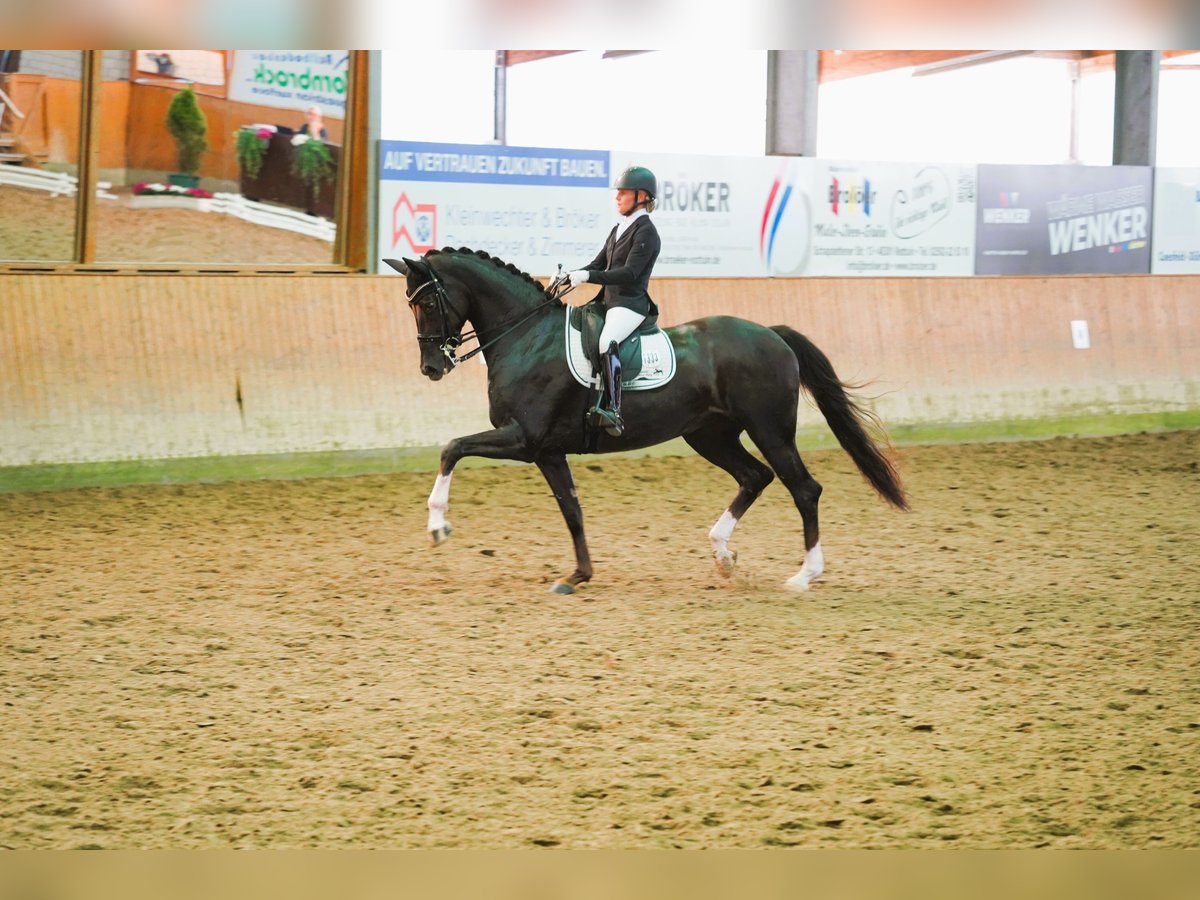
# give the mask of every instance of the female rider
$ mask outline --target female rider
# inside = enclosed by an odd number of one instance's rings
[[[598,408],[599,424],[614,436],[621,436],[624,426],[620,411],[620,363],[617,350],[620,342],[632,334],[649,315],[657,315],[658,309],[647,292],[647,285],[660,250],[659,235],[648,213],[654,210],[657,184],[654,174],[646,167],[632,166],[621,173],[615,183],[617,212],[621,216],[597,256],[585,266],[568,274],[572,288],[584,283],[602,284],[603,289],[597,296],[606,315],[599,338],[599,348],[602,358],[601,370],[608,400],[608,409]]]

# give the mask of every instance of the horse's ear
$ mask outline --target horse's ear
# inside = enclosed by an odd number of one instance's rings
[[[408,264],[409,260],[399,260],[391,258],[385,258],[383,261],[389,266],[397,272],[403,275],[407,275],[409,270]]]
[[[423,259],[413,259],[405,257],[402,264],[406,266],[406,273],[428,278],[430,277],[431,268],[428,262]]]

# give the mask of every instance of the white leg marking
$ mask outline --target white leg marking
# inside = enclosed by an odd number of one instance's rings
[[[428,531],[434,545],[440,544],[450,535],[451,527],[444,517],[449,505],[450,486],[453,472],[449,475],[438,475],[428,501],[429,516],[428,521]]]
[[[713,549],[713,554],[719,575],[728,576],[733,572],[737,557],[736,552],[728,550],[728,542],[738,522],[727,509],[709,532],[709,536]]]
[[[804,562],[800,571],[785,583],[786,587],[798,591],[806,591],[811,583],[822,575],[824,568],[824,560],[820,542],[818,542],[812,549],[806,552]]]

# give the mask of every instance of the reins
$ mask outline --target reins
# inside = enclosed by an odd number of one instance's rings
[[[498,335],[486,343],[482,344],[460,357],[449,356],[453,364],[466,361],[502,339],[534,315],[550,305],[559,302],[558,297],[551,297],[520,318]],[[457,349],[464,341],[472,339],[479,340],[477,332],[473,330],[460,337],[458,342],[453,349]]]
[[[450,305],[448,295],[432,265],[428,267],[431,279],[406,296],[410,305],[417,303],[419,295],[427,288],[432,286],[435,290],[438,310],[441,319],[442,331],[440,335],[418,333],[418,343],[436,343],[441,341],[440,348],[453,366],[468,360],[505,337],[539,312],[552,304],[561,303],[560,298],[574,288],[554,293],[545,301],[539,304],[510,324],[503,322],[495,327],[505,329],[486,343],[482,343],[471,351],[460,357],[455,355],[455,351],[467,340],[480,340],[477,330],[473,329],[468,333],[455,336],[450,334],[447,310]]]

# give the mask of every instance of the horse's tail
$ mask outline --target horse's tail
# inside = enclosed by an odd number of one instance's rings
[[[856,464],[862,474],[883,499],[900,509],[908,509],[908,502],[894,463],[883,451],[890,448],[883,426],[875,414],[861,406],[859,400],[851,391],[855,386],[841,382],[825,354],[804,335],[787,326],[780,325],[771,327],[789,346],[797,358],[801,383],[812,396],[839,443]],[[881,436],[879,444],[868,432],[868,428]]]

